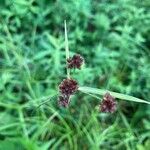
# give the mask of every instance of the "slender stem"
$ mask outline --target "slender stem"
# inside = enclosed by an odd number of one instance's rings
[[[69,59],[69,49],[68,38],[67,33],[66,20],[64,21],[65,35],[65,44],[66,58],[66,65],[67,63],[67,59]],[[70,68],[69,70],[66,66],[67,70],[67,78],[70,78]]]

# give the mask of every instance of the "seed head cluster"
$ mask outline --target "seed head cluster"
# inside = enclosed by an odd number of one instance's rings
[[[78,68],[76,69],[81,69],[82,63],[83,65],[84,60],[82,56],[78,54],[73,55],[75,56],[69,58],[68,60],[67,58],[67,66],[69,69],[73,69]]]
[[[59,88],[59,92],[60,90],[61,95],[69,96],[75,93],[78,89],[78,84],[76,80],[70,79],[65,79],[60,83]]]
[[[66,78],[68,79],[65,79],[60,83],[59,88],[60,95],[58,99],[59,106],[67,107],[69,104],[71,95],[73,95],[78,89],[78,84],[76,80],[70,79]]]
[[[73,79],[69,78],[64,79],[60,84],[59,87],[59,92],[60,94],[58,98],[58,102],[59,106],[65,107],[69,107],[68,106],[70,102],[71,96],[72,95],[77,91],[79,87],[77,81]],[[102,101],[100,105],[100,111],[103,112],[108,113],[112,113],[116,111],[116,106],[117,104],[114,97],[109,93],[107,92],[103,97]],[[69,58],[68,60],[67,58],[67,68],[70,69],[81,69],[81,67],[84,61],[83,56],[82,58],[79,54],[75,54],[74,56]]]
[[[114,97],[111,96],[110,93],[106,93],[104,96],[101,104],[100,107],[101,112],[112,113],[116,111],[116,106],[117,104]]]
[[[70,97],[66,96],[62,96],[62,95],[58,97],[58,105],[64,107],[68,107],[70,101]]]

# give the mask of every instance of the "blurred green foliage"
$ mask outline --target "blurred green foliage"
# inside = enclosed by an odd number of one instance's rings
[[[85,57],[85,67],[80,71],[76,71],[72,73],[74,78],[78,80],[81,85],[107,89],[132,95],[150,101],[150,18],[149,7],[150,9],[150,0],[145,0],[141,1],[135,0],[39,0],[5,0],[0,2],[0,102],[0,150],[37,150],[60,149],[87,149],[122,150],[126,149],[131,150],[148,150],[150,146],[150,107],[144,104],[118,101],[118,111],[112,115],[103,114],[97,111],[95,107],[100,103],[87,95],[77,93],[73,98],[70,106],[67,110],[58,107],[56,100],[42,106],[38,109],[35,108],[43,101],[43,97],[56,94],[58,86],[62,79],[66,77],[65,64],[64,35],[64,20],[67,20],[69,43],[71,54],[79,53]]]

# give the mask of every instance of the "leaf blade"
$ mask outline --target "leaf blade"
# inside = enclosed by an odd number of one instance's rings
[[[108,92],[113,96],[116,98],[124,100],[136,102],[150,104],[150,102],[148,101],[143,100],[135,97],[124,94],[119,93],[106,90],[94,88],[88,87],[79,87],[79,91],[84,92],[86,92],[94,94],[103,95],[107,92]]]

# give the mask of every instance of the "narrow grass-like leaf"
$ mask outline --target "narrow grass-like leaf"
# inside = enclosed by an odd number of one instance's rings
[[[131,96],[124,94],[113,92],[106,90],[94,88],[88,87],[79,87],[79,91],[86,93],[90,93],[99,95],[103,95],[107,92],[108,92],[113,96],[116,98],[124,100],[136,102],[150,104],[150,102],[144,100]]]
[[[66,62],[67,64],[67,60],[69,57],[69,49],[68,38],[67,31],[66,20],[64,21],[65,35],[65,44],[66,58]],[[70,70],[71,69],[67,68],[67,78],[70,78]]]

